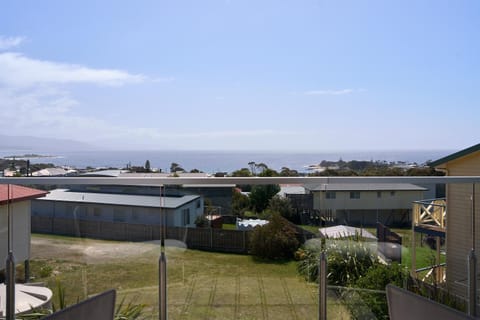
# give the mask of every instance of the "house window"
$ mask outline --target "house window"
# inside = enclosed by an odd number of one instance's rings
[[[200,208],[201,203],[200,200],[197,200],[196,204],[196,208]]]
[[[327,191],[326,194],[326,199],[336,199],[336,192],[332,191]]]
[[[360,192],[358,191],[351,191],[350,194],[350,199],[360,199]]]
[[[187,225],[190,224],[190,209],[183,209],[182,211],[183,225]]]
[[[379,190],[377,193],[377,198],[381,198],[381,193]]]
[[[395,196],[395,191],[391,191],[390,194],[391,196]]]

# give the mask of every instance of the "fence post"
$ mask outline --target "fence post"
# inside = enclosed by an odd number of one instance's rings
[[[210,247],[212,250],[213,246],[213,228],[210,227],[209,230],[210,228]]]
[[[246,243],[246,232],[244,231],[242,231],[243,241],[243,252],[247,252]]]
[[[327,262],[326,255],[323,250],[320,255],[319,264],[319,316],[318,320],[326,320],[327,318],[327,276],[326,278],[327,272]]]

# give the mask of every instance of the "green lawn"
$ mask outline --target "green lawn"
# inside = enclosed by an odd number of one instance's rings
[[[315,285],[307,283],[297,275],[295,262],[273,262],[258,261],[247,255],[223,254],[176,248],[167,248],[168,270],[168,311],[170,319],[315,319],[317,315],[317,289]],[[158,263],[159,249],[158,244],[146,243],[132,243],[32,235],[32,273],[35,277],[35,281],[45,281],[54,289],[56,279],[60,280],[65,288],[67,301],[73,303],[90,295],[112,288],[117,289],[119,302],[124,296],[129,301],[147,304],[146,315],[150,318],[157,318],[158,292]],[[329,319],[349,319],[348,311],[335,300],[329,300]]]
[[[236,230],[236,224],[228,224],[224,223],[222,226],[222,229],[231,230]]]
[[[435,264],[436,251],[431,249],[426,245],[422,243],[420,233],[415,233],[416,241],[416,269],[429,266]],[[409,228],[392,228],[392,232],[393,231],[398,234],[402,237],[402,264],[406,266],[410,271],[411,267],[411,260],[412,254],[411,250],[412,244],[412,230]],[[376,236],[376,228],[365,228],[370,232]],[[445,255],[440,255],[440,261],[441,263],[445,262]]]
[[[315,234],[318,234],[319,232],[319,228],[320,228],[319,226],[305,225],[297,225],[300,227]]]

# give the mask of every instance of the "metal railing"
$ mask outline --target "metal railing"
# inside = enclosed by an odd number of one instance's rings
[[[429,266],[421,268],[415,270],[416,275],[417,273],[417,278],[419,278],[424,282],[428,282],[429,280],[433,280],[433,282],[438,284],[443,283],[446,281],[446,263],[439,263],[441,264]]]
[[[93,177],[28,177],[0,178],[0,184],[37,185],[121,185],[154,186],[162,187],[172,185],[194,184],[199,185],[224,185],[228,184],[237,185],[295,184],[314,185],[322,184],[363,183],[416,183],[421,184],[434,183],[464,183],[469,184],[480,183],[480,176],[469,176],[465,177],[187,177],[134,177],[119,177],[115,178]],[[419,209],[414,212],[415,221],[442,227],[446,227],[445,216],[445,205],[439,202],[429,204],[417,202]],[[167,319],[167,289],[166,260],[164,246],[165,235],[162,231],[161,251],[158,262],[159,266],[159,319]],[[326,297],[325,282],[320,279],[319,284],[319,318],[323,320],[326,316]],[[322,261],[321,274],[325,281],[326,268]],[[326,261],[324,255],[322,260]]]

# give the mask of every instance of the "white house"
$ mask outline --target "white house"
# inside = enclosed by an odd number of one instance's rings
[[[30,243],[31,235],[30,222],[31,200],[45,196],[48,192],[40,190],[14,185],[1,184],[0,187],[0,270],[5,269],[6,258],[8,253],[8,214],[10,214],[12,229],[12,237],[11,246],[15,259],[17,263],[28,261],[30,256]]]
[[[318,211],[322,217],[328,221],[344,224],[353,225],[370,225],[380,222],[387,225],[402,224],[409,224],[411,220],[411,216],[412,202],[416,200],[421,199],[426,188],[407,183],[387,184],[343,183],[345,184],[331,184],[309,185],[304,186],[313,194],[313,209]]]

